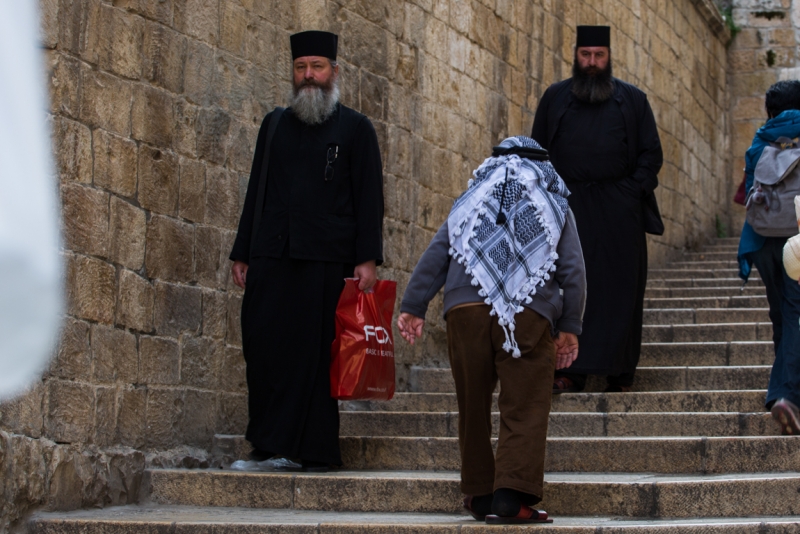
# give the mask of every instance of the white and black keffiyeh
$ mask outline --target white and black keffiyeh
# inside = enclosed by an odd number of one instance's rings
[[[492,308],[491,315],[497,315],[506,333],[506,341],[503,348],[517,358],[521,355],[514,336],[515,324],[514,316],[523,310],[522,304],[531,302],[538,286],[542,286],[555,269],[556,249],[566,220],[569,191],[549,161],[537,161],[514,155],[505,155],[486,159],[474,172],[468,188],[455,202],[448,217],[449,253],[457,261],[465,266],[466,273],[472,276],[472,285],[480,287],[479,293]],[[499,146],[504,148],[521,147],[541,149],[540,145],[530,137],[518,136],[505,139]],[[502,211],[504,215],[498,221],[498,214]]]

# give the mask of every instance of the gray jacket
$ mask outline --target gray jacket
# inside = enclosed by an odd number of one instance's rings
[[[582,320],[586,297],[586,279],[582,251],[573,214],[570,210],[556,250],[560,258],[555,262],[556,270],[544,286],[538,287],[531,303],[524,305],[549,320],[555,332],[562,331],[579,335],[582,330]],[[400,311],[424,318],[430,301],[444,284],[444,314],[455,306],[468,303],[484,302],[478,293],[479,288],[472,285],[463,265],[451,260],[449,253],[448,225],[446,220],[423,254],[414,270],[404,294]]]

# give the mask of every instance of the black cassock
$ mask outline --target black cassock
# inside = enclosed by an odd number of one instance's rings
[[[330,348],[335,332],[334,323],[335,309],[346,277],[352,277],[355,265],[371,260],[382,263],[382,238],[383,198],[382,167],[375,129],[366,117],[341,104],[323,125],[310,126],[300,121],[289,107],[281,118],[273,138],[262,218],[251,252],[250,239],[270,114],[264,119],[258,138],[246,197],[239,228],[230,259],[249,263],[241,316],[243,351],[247,366],[249,421],[246,437],[258,450],[305,460],[340,465],[338,404],[330,395]],[[334,171],[326,171],[329,162]]]
[[[644,93],[633,86],[615,79],[615,95],[604,103],[587,104],[572,96],[570,79],[553,85],[544,94],[536,113],[532,135],[550,154],[552,162],[572,193],[568,200],[575,217],[585,261],[587,280],[587,298],[578,358],[567,371],[575,374],[627,375],[631,380],[641,352],[643,303],[647,271],[647,252],[645,232],[658,233],[663,230],[653,191],[658,184],[657,175],[662,163],[662,151],[653,115]]]

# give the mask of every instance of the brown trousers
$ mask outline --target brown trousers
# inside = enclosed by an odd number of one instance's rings
[[[500,488],[509,488],[542,497],[547,428],[551,403],[555,361],[555,349],[550,332],[549,321],[528,308],[515,316],[516,326],[515,337],[522,354],[518,359],[502,349],[505,334],[496,317],[491,316],[488,304],[454,308],[447,313],[447,333],[449,357],[456,388],[459,413],[459,443],[461,455],[461,491],[468,495],[486,495]],[[499,378],[501,388],[499,396],[500,425],[496,457],[493,453],[491,411],[493,394]]]

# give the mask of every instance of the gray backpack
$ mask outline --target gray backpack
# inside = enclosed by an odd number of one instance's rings
[[[790,237],[798,234],[798,226],[794,206],[794,197],[800,194],[800,149],[797,138],[779,137],[776,141],[765,147],[757,163],[754,173],[754,183],[748,194],[746,205],[746,220],[758,234],[767,237]]]

